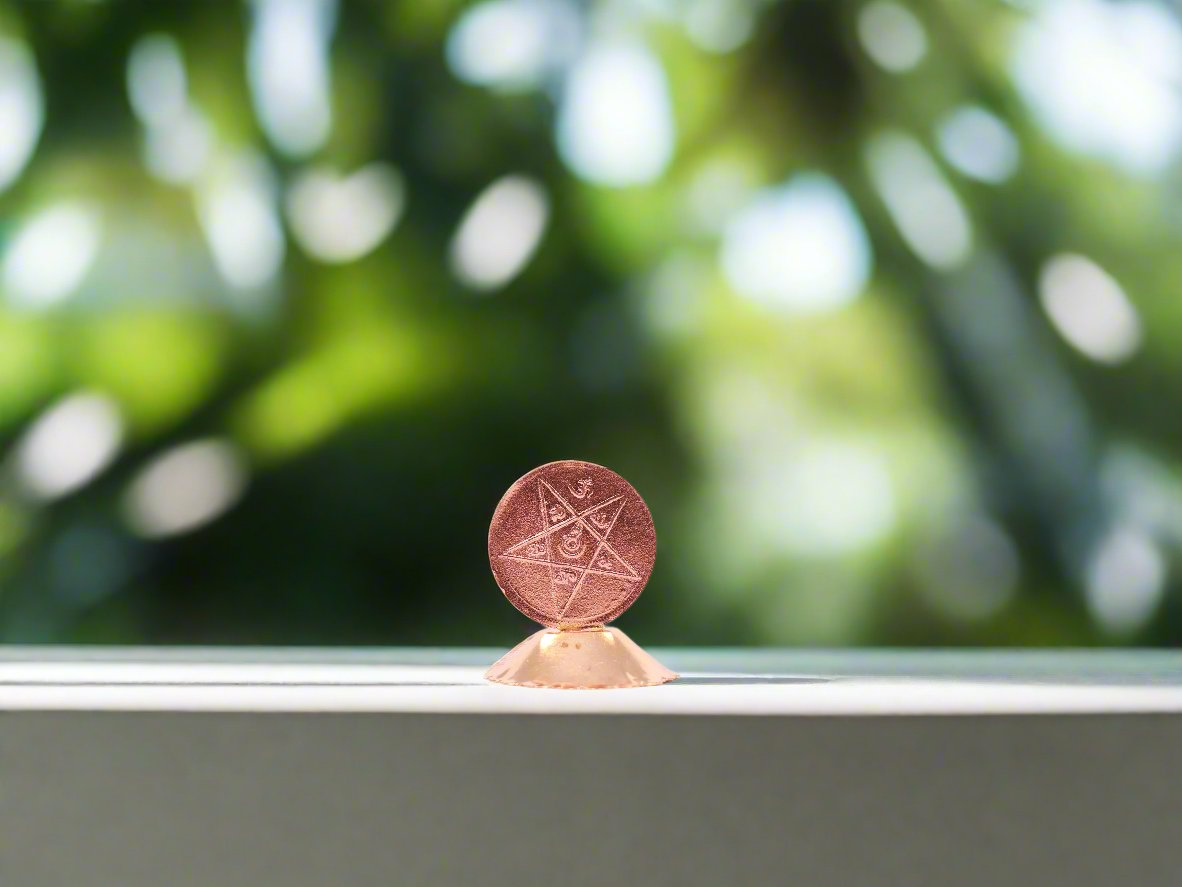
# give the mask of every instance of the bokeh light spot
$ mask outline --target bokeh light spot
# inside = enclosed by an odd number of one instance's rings
[[[640,43],[620,42],[594,44],[570,71],[558,114],[556,133],[559,151],[567,166],[579,176],[595,184],[620,187],[644,184],[661,176],[673,156],[675,136],[673,116],[664,72],[653,53]]]
[[[341,263],[355,260],[373,251],[393,229],[402,213],[405,200],[405,185],[399,172],[388,164],[372,163],[347,176],[341,176],[327,168],[319,167],[306,171],[293,182],[287,194],[287,215],[295,237],[306,252],[324,262]]]
[[[1016,546],[1001,527],[987,518],[976,515],[962,515],[946,521],[929,544],[920,546],[917,552],[917,570],[920,590],[934,608],[956,620],[971,621],[987,619],[1002,609],[1014,596],[1020,576],[1020,562]]]
[[[1162,553],[1154,541],[1143,533],[1128,527],[1116,529],[1100,542],[1088,564],[1086,580],[1087,601],[1093,616],[1102,627],[1115,634],[1126,634],[1139,628],[1151,617],[1163,594],[1166,568]]]
[[[724,494],[730,514],[726,517],[736,544],[749,549],[742,559],[792,556],[808,558],[839,558],[881,542],[895,526],[897,514],[896,494],[884,458],[872,446],[853,440],[818,437],[802,445],[773,446],[769,443],[750,448],[728,472]]]
[[[116,456],[122,439],[123,428],[118,406],[105,395],[90,392],[71,395],[61,400],[37,418],[17,444],[15,458],[17,478],[23,490],[33,498],[44,500],[56,499],[84,486],[104,470]]]
[[[1101,363],[1116,364],[1128,359],[1137,351],[1142,339],[1142,328],[1138,314],[1117,282],[1095,263],[1083,256],[1065,254],[1053,258],[1046,263],[1040,275],[1040,299],[1044,310],[1056,329],[1066,341],[1084,355]]]
[[[273,177],[262,159],[250,154],[228,159],[202,186],[197,195],[199,216],[217,268],[229,284],[240,289],[253,289],[265,285],[277,275],[285,252],[285,240],[276,209]]]
[[[328,48],[335,24],[337,8],[335,0],[253,0],[254,20],[249,39],[247,59],[248,76],[255,108],[267,136],[278,149],[292,156],[306,156],[322,146],[330,133],[332,118],[330,102],[330,76]]]
[[[754,30],[756,18],[752,5],[744,0],[689,0],[683,4],[682,18],[685,31],[695,45],[704,50],[714,53],[728,53],[738,49],[747,42]]]
[[[32,55],[22,43],[0,36],[0,191],[9,186],[23,170],[33,153],[40,135],[44,117],[43,97],[38,76]]]
[[[37,213],[20,228],[9,245],[3,264],[3,280],[9,302],[15,306],[30,308],[45,308],[62,301],[78,288],[96,257],[101,233],[99,213],[88,204],[68,202],[52,206]]]
[[[164,126],[183,113],[188,103],[186,73],[179,46],[174,38],[165,34],[152,34],[138,40],[129,54],[127,66],[127,88],[132,109],[145,126]]]
[[[178,43],[170,35],[152,34],[137,41],[128,58],[127,73],[128,94],[133,109],[144,126],[144,158],[149,171],[163,181],[180,184],[191,182],[205,169],[212,154],[215,139],[212,126],[204,114],[189,102],[185,66]]]
[[[869,57],[888,72],[899,73],[910,70],[917,66],[926,54],[928,46],[926,31],[917,17],[903,5],[889,0],[875,0],[863,8],[859,14],[857,22],[858,35]]]
[[[463,218],[452,241],[450,252],[452,270],[462,282],[475,289],[490,290],[503,286],[522,270],[536,249],[544,231],[549,211],[546,193],[538,182],[524,176],[512,175],[501,178],[487,187],[476,199]]]
[[[996,184],[1004,181],[1012,176],[1017,168],[1020,154],[1017,140],[1010,128],[995,115],[980,107],[968,105],[955,110],[940,122],[937,135],[941,152],[950,165],[965,175],[978,180]]]
[[[166,182],[181,184],[192,182],[205,170],[212,155],[215,141],[214,133],[210,122],[202,112],[189,105],[181,114],[170,120],[168,124],[149,128],[145,133],[144,152],[145,163],[151,173]]]
[[[1144,2],[1110,3],[1103,0],[1050,0],[1038,6],[1038,11],[1019,38],[1011,69],[1017,86],[1046,129],[1059,142],[1072,150],[1109,160],[1129,171],[1150,174],[1161,171],[1176,155],[1182,141],[1182,107],[1177,92],[1182,73],[1182,30],[1173,14],[1160,4]]]
[[[213,439],[187,443],[168,450],[155,457],[133,480],[124,499],[125,514],[130,525],[138,534],[151,538],[169,536],[192,531],[211,522],[231,507],[240,498],[246,482],[245,463],[237,448],[229,442]]]
[[[811,312],[839,307],[855,299],[864,289],[872,266],[869,241],[858,214],[842,189],[832,179],[816,174],[798,175],[787,184],[760,192],[725,229],[721,249],[721,264],[728,282],[739,293],[761,304],[790,311]]]
[[[872,450],[862,445],[840,442],[819,442],[808,445],[789,461],[782,486],[770,488],[765,498],[769,521],[787,505],[789,547],[810,554],[830,554],[855,550],[880,541],[893,527],[896,517],[895,496],[892,483],[883,460]]]
[[[454,74],[464,82],[509,91],[519,91],[537,87],[569,61],[576,51],[579,39],[580,23],[578,11],[573,4],[564,0],[493,0],[477,4],[465,10],[449,34],[446,46],[447,60]]]
[[[970,255],[972,247],[972,229],[966,210],[929,155],[914,138],[897,132],[887,132],[874,137],[867,146],[867,160],[872,179],[901,235],[911,249],[921,260],[940,270],[950,270],[963,264]]]

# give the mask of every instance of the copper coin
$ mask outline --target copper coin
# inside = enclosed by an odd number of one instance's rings
[[[508,600],[526,616],[548,627],[570,629],[608,623],[626,610],[641,592],[651,572],[656,556],[656,536],[651,514],[639,494],[619,474],[593,463],[572,460],[549,463],[527,473],[509,488],[494,511],[489,534],[489,557],[495,579]]]

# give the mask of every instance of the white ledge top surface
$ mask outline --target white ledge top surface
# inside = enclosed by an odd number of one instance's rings
[[[346,712],[575,715],[585,714],[807,716],[1007,715],[1135,713],[1182,714],[1182,654],[1169,651],[1068,650],[1058,651],[671,649],[649,651],[683,676],[671,685],[623,690],[549,690],[506,687],[484,682],[482,671],[504,651],[476,648],[150,648],[0,647],[0,711]]]

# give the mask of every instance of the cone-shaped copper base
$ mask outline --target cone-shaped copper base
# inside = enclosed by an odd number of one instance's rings
[[[581,689],[623,688],[659,685],[676,679],[678,675],[664,667],[615,627],[594,627],[578,630],[543,629],[520,643],[494,664],[485,674],[486,680],[509,685],[536,688]]]

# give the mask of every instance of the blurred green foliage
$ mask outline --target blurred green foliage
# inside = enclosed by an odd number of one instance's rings
[[[1017,3],[712,0],[343,4],[305,0],[123,2],[0,4],[0,548],[0,632],[18,642],[510,645],[528,626],[495,589],[485,556],[487,521],[503,490],[535,464],[568,457],[603,463],[630,479],[650,504],[662,546],[652,582],[622,623],[647,644],[1171,644],[1182,638],[1177,565],[1182,538],[1182,222],[1177,155],[1182,133],[1182,30],[1165,7],[1080,0]]]

